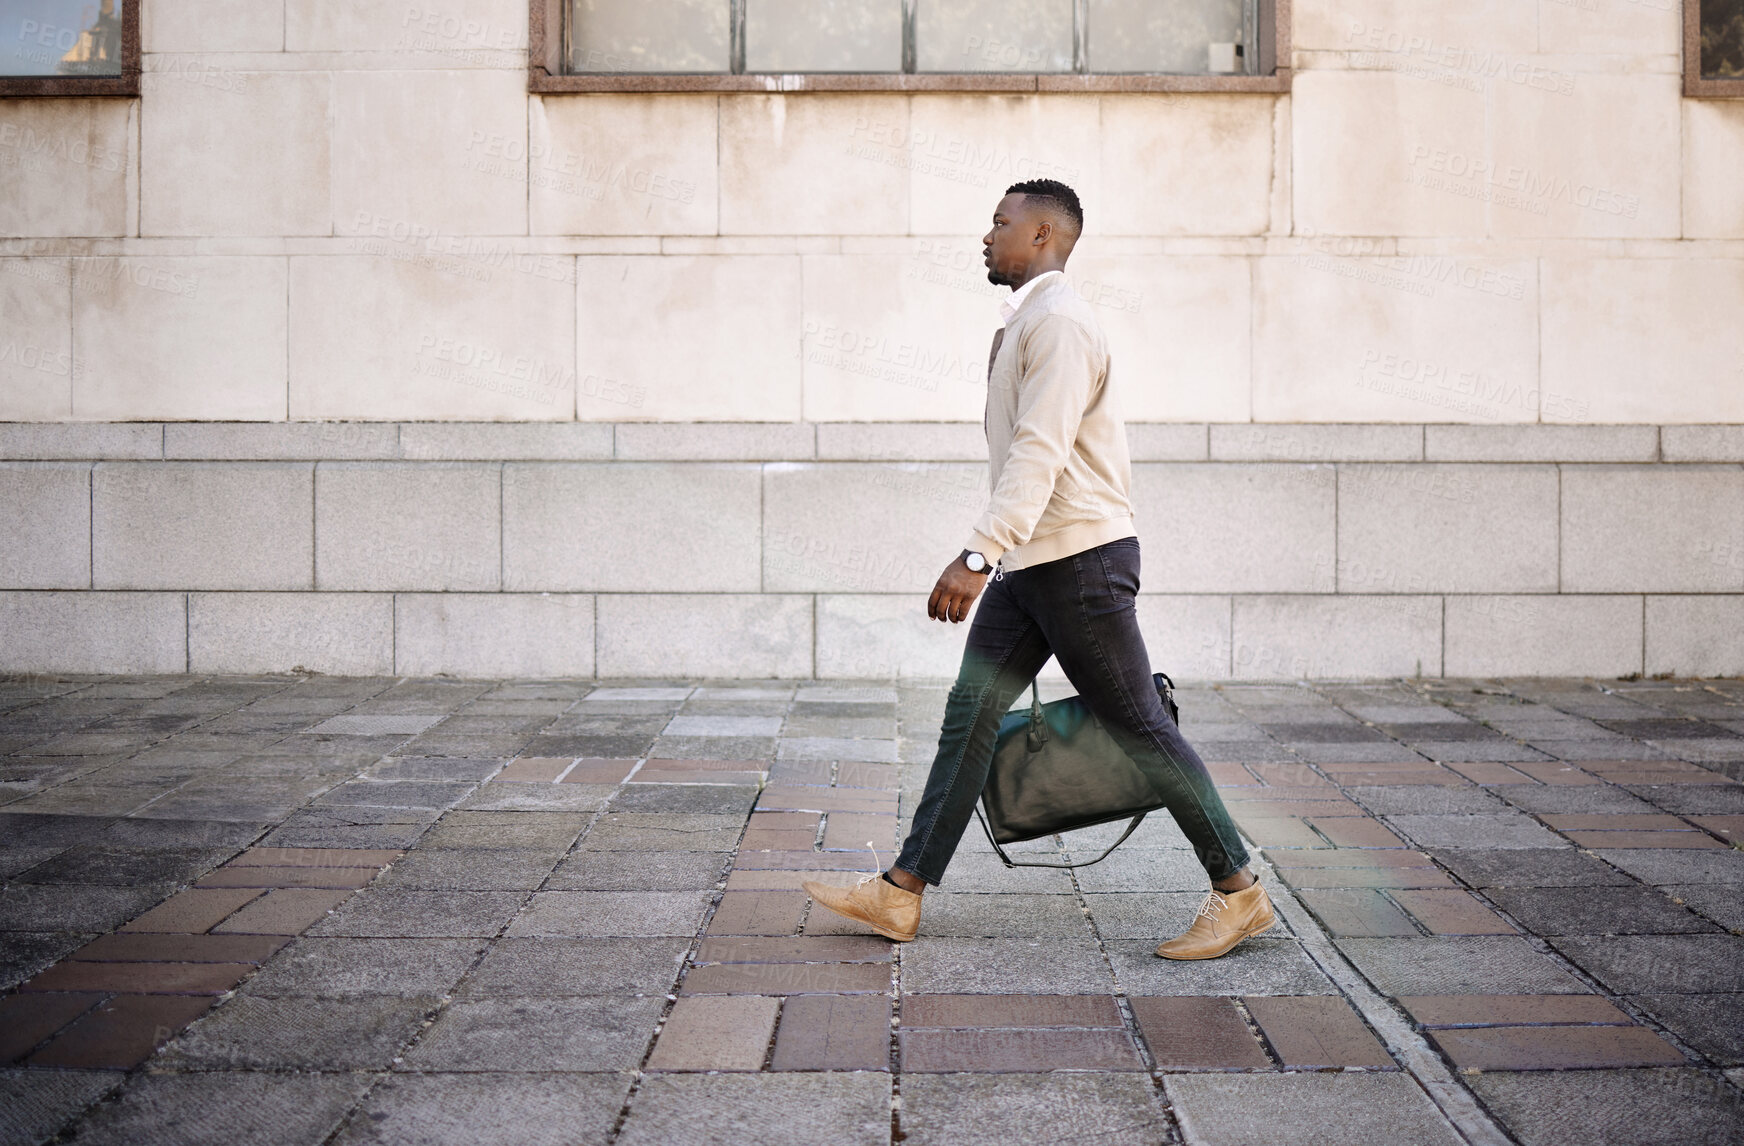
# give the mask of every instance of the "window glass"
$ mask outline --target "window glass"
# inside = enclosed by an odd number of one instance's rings
[[[751,73],[841,72],[900,72],[902,68],[902,0],[745,0],[745,67]]]
[[[1704,78],[1744,78],[1744,0],[1701,0],[1701,73]]]
[[[1069,72],[1073,70],[1073,0],[915,0],[915,49],[918,72],[966,73],[973,72]]]
[[[1231,45],[1243,42],[1244,0],[1089,0],[1088,64],[1091,72],[1203,74],[1210,72],[1246,71],[1245,60],[1235,59],[1231,69]],[[1225,45],[1214,51],[1212,44]]]
[[[0,75],[15,76],[121,75],[122,0],[0,0]]]
[[[730,70],[730,4],[726,0],[574,0],[571,29],[571,70],[580,73],[615,72],[726,72]]]

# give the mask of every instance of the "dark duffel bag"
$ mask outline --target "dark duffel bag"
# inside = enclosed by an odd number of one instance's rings
[[[1007,713],[1000,726],[988,779],[976,812],[999,858],[1008,867],[1024,866],[1070,868],[1099,863],[1137,829],[1148,813],[1164,806],[1154,786],[1095,716],[1081,697],[1074,696],[1043,704],[1032,681],[1032,703],[1028,711]],[[1130,819],[1126,831],[1095,859],[1074,863],[1012,860],[1002,846],[1096,825]],[[1179,722],[1171,678],[1160,671],[1152,677],[1170,720]]]

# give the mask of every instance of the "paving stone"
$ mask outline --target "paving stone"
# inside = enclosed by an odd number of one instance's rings
[[[121,1082],[125,1076],[117,1071],[45,1070],[0,1070],[0,1131],[0,1142],[8,1146],[31,1146],[52,1138],[57,1130]]]
[[[124,962],[263,963],[287,941],[284,937],[244,935],[214,935],[132,934],[118,933],[100,937],[69,955],[71,960],[93,962]]]
[[[1105,1028],[1122,1028],[1123,1020],[1112,995],[998,995],[904,995],[901,1021],[904,1028]]]
[[[684,995],[725,994],[789,995],[873,993],[886,994],[891,990],[891,977],[888,965],[873,963],[773,963],[769,964],[714,964],[694,968],[685,978],[681,988]]]
[[[628,852],[578,851],[564,859],[552,874],[546,886],[551,890],[590,890],[669,891],[713,889],[719,881],[731,855],[725,852],[693,851]]]
[[[631,1084],[630,1076],[618,1074],[434,1074],[391,1076],[372,1090],[336,1140],[337,1146],[422,1146],[442,1142],[463,1142],[471,1146],[605,1146]]]
[[[282,867],[245,866],[220,868],[200,880],[195,886],[227,888],[292,888],[359,889],[372,881],[380,872],[379,867],[344,868]]]
[[[1572,1146],[1583,1143],[1628,1143],[1632,1146],[1689,1146],[1735,1142],[1739,1107],[1738,1095],[1689,1067],[1555,1072],[1494,1072],[1469,1077],[1469,1085],[1523,1146]]]
[[[492,783],[481,786],[456,806],[456,810],[487,812],[572,812],[591,813],[603,808],[616,788],[612,785],[572,784],[567,783],[555,785],[498,784]]]
[[[59,932],[41,933],[13,931],[0,933],[0,990],[8,989],[49,966],[89,938],[88,934]]]
[[[1432,1030],[1429,1037],[1457,1068],[1464,1070],[1550,1070],[1642,1066],[1683,1065],[1684,1056],[1653,1032],[1636,1026],[1577,1027],[1561,1026],[1512,1027],[1508,1026]]]
[[[1526,887],[1576,888],[1631,885],[1630,879],[1598,859],[1569,848],[1556,849],[1504,850],[1437,849],[1435,856],[1463,881],[1477,888]]]
[[[1567,831],[1563,833],[1578,846],[1591,849],[1640,848],[1709,849],[1713,850],[1726,849],[1728,845],[1699,830],[1679,831]]]
[[[174,885],[160,885],[121,887],[66,885],[36,886],[14,884],[0,890],[0,932],[21,931],[45,931],[109,932],[161,901],[173,890]]]
[[[431,996],[358,999],[270,998],[239,994],[188,1030],[158,1059],[161,1066],[173,1069],[378,1070],[388,1068],[398,1051],[415,1034],[427,1016],[438,1008],[439,1000]]]
[[[1123,1146],[1168,1140],[1169,1125],[1144,1076],[1128,1073],[1039,1073],[1035,1074],[917,1075],[903,1080],[902,1130],[910,1146],[998,1146],[1002,1143],[1080,1141]]]
[[[1597,852],[1602,859],[1645,882],[1655,884],[1705,883],[1735,885],[1744,884],[1744,850],[1695,851],[1682,849],[1616,849]]]
[[[623,1146],[716,1146],[720,1143],[756,1143],[760,1146],[879,1146],[891,1140],[891,1080],[886,1072],[865,1072],[684,1075],[649,1075],[632,1101],[629,1115],[616,1141]]]
[[[166,848],[119,848],[76,846],[60,852],[55,857],[17,876],[17,882],[32,884],[77,884],[120,886],[189,882],[229,858],[232,849]]]
[[[1454,847],[1497,849],[1541,849],[1564,846],[1562,841],[1529,816],[1511,810],[1505,813],[1457,815],[1393,815],[1386,818],[1387,823],[1420,846],[1429,848]]]
[[[731,851],[737,844],[746,819],[743,815],[646,813],[614,812],[601,817],[582,842],[582,849],[592,851],[669,851],[674,850]]]
[[[1071,876],[1066,870],[1041,868],[1006,868],[991,852],[981,853],[959,849],[950,862],[941,887],[954,891],[998,892],[1070,895],[1074,890]],[[1094,868],[1079,869],[1079,878],[1085,879],[1105,865],[1098,865]]]
[[[1400,909],[1373,888],[1333,888],[1328,889],[1304,889],[1297,893],[1301,901],[1310,908],[1329,932],[1339,936],[1417,936],[1418,930]]]
[[[449,812],[418,841],[418,849],[464,848],[515,848],[533,850],[553,850],[560,854],[569,850],[590,820],[590,815],[570,812],[508,812],[481,810]]]
[[[1244,1075],[1194,1074],[1167,1076],[1163,1083],[1187,1142],[1208,1146],[1269,1146],[1286,1139],[1292,1146],[1349,1146],[1353,1143],[1409,1142],[1414,1146],[1457,1146],[1462,1140],[1411,1076],[1392,1072],[1353,1073],[1342,1072]],[[1288,1123],[1287,1139],[1279,1138],[1280,1120]]]
[[[1744,1007],[1744,994],[1651,994],[1631,996],[1629,1001],[1649,1012],[1675,1034],[1699,1051],[1723,1065],[1744,1064],[1744,1025],[1737,1020]]]
[[[1338,939],[1336,944],[1382,993],[1396,997],[1445,994],[1524,994],[1587,993],[1587,989],[1547,956],[1533,949],[1525,938],[1498,936],[1467,937]]]
[[[422,732],[436,724],[443,718],[439,715],[413,714],[382,714],[378,715],[341,715],[332,717],[307,729],[309,733],[337,735],[393,735],[411,736]]]
[[[1274,866],[1278,877],[1293,888],[1300,890],[1334,888],[1444,888],[1456,886],[1444,873],[1433,867],[1376,866],[1346,867],[1295,867],[1279,862]],[[1369,852],[1368,855],[1386,855],[1386,852]]]
[[[198,1073],[146,1073],[133,1078],[115,1101],[102,1105],[80,1124],[69,1140],[87,1146],[114,1143],[174,1142],[179,1146],[310,1146],[324,1141],[372,1081],[367,1076],[352,1074],[299,1074],[229,1071]]]
[[[254,965],[229,963],[95,963],[63,961],[43,971],[20,986],[22,991],[99,991],[137,994],[216,995],[229,991],[255,970]]]
[[[30,1066],[85,1069],[131,1069],[146,1059],[181,1028],[205,1012],[213,1004],[210,998],[163,995],[116,995],[74,1021],[28,1059]]]
[[[1111,993],[1113,986],[1096,942],[1091,939],[1015,939],[937,938],[925,935],[902,949],[902,988],[905,993],[1066,994]]]
[[[493,944],[483,959],[459,987],[460,994],[477,997],[551,997],[573,995],[664,995],[671,991],[689,945],[686,939],[616,938],[506,938]]]
[[[476,782],[491,778],[504,764],[500,756],[464,757],[432,756],[396,756],[387,759],[365,770],[364,777],[380,780],[429,780],[458,782],[465,781]]]
[[[1744,993],[1744,936],[1720,935],[1647,935],[1552,939],[1555,948],[1611,990],[1621,993]]]
[[[204,932],[218,924],[248,903],[267,893],[262,889],[189,889],[178,893],[120,929],[123,933],[138,932],[190,933]]]
[[[706,892],[605,892],[549,891],[535,893],[525,910],[510,924],[506,934],[513,936],[694,936],[713,894]]]
[[[1659,889],[1682,904],[1692,908],[1729,930],[1744,931],[1744,886],[1669,885]]]
[[[517,912],[526,898],[523,892],[429,891],[368,889],[357,894],[309,930],[313,935],[367,937],[494,937]]]
[[[821,937],[708,937],[700,944],[695,960],[698,965],[711,963],[854,962],[889,963],[892,959],[893,943],[876,936],[828,936]]]
[[[265,997],[417,996],[446,994],[476,960],[486,943],[476,939],[302,938],[293,942],[246,984],[245,993]]]
[[[1246,1000],[1250,1012],[1285,1070],[1308,1070],[1356,1067],[1394,1069],[1393,1059],[1346,1000],[1335,996],[1256,997]]]
[[[549,850],[506,849],[482,850],[440,849],[414,851],[398,862],[376,882],[375,890],[483,891],[532,890],[542,885],[559,860]]]
[[[648,1070],[760,1070],[772,1036],[780,1003],[779,999],[754,996],[694,996],[679,998],[665,1025],[648,1064]]]
[[[1404,841],[1378,821],[1367,817],[1337,816],[1308,817],[1308,823],[1329,841],[1340,848],[1403,848],[1407,846]]]
[[[1144,1069],[1130,1038],[1123,1030],[1000,1029],[996,1030],[903,1030],[899,1037],[902,1070],[920,1073],[1032,1073],[1051,1070],[1136,1071]]]
[[[395,849],[292,848],[259,846],[245,851],[231,860],[227,866],[303,867],[344,869],[366,867],[384,867],[401,858],[402,852]]]
[[[0,997],[0,1062],[11,1062],[26,1055],[39,1044],[89,1010],[105,997],[100,993],[22,993]]]
[[[669,814],[722,815],[736,817],[741,822],[756,801],[758,788],[749,785],[653,783],[644,782],[629,785],[619,790],[608,805],[613,812]]]
[[[1161,959],[1154,954],[1157,940],[1111,941],[1105,945],[1116,976],[1128,994],[1157,996],[1234,994],[1249,995],[1301,995],[1334,993],[1334,987],[1294,939],[1269,933],[1245,940],[1228,954],[1214,961],[1180,961]]]
[[[229,934],[299,935],[325,917],[332,910],[349,899],[352,893],[347,890],[303,889],[292,888],[269,890],[260,898],[254,899],[232,916],[215,926],[214,933]]]
[[[1121,848],[1099,864],[1076,871],[1077,882],[1084,892],[1198,892],[1202,895],[1209,887],[1209,879],[1203,867],[1192,853],[1171,849],[1130,850]],[[1074,853],[1071,858],[1076,861],[1088,857]]]
[[[453,1002],[405,1057],[405,1068],[423,1071],[623,1071],[638,1068],[665,1002],[661,998],[593,997],[527,1000],[497,999]]]
[[[788,999],[783,1006],[770,1067],[777,1071],[820,1070],[888,1070],[891,1007],[889,998],[872,996],[810,995]]]
[[[1632,1020],[1609,1002],[1596,995],[1442,995],[1438,996],[1405,996],[1396,1000],[1420,1024],[1427,1027],[1489,1026],[1496,1025],[1575,1024],[1630,1025]]]
[[[781,891],[736,891],[723,895],[707,928],[710,935],[762,935],[783,936],[796,934],[806,913],[808,898],[803,892]]]
[[[1469,893],[1461,890],[1401,890],[1391,892],[1392,898],[1405,909],[1433,935],[1512,935],[1517,930]]]
[[[1351,786],[1347,793],[1370,812],[1381,816],[1490,814],[1505,811],[1507,805],[1485,790],[1472,787],[1387,786]]]
[[[1002,893],[933,892],[927,895],[923,905],[922,929],[930,936],[983,937],[991,938],[1088,937],[1092,934],[1089,923],[1074,896]]]
[[[1497,888],[1487,894],[1536,935],[1565,936],[1646,933],[1650,934],[1709,932],[1717,930],[1713,925],[1654,889],[1634,886],[1573,890],[1556,888]]]
[[[1182,996],[1178,997],[1131,997],[1130,1005],[1159,1071],[1269,1069],[1271,1061],[1231,998]]]

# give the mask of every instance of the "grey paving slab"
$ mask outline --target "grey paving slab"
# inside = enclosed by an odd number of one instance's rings
[[[1411,1076],[1398,1073],[1295,1073],[1272,1075],[1183,1074],[1166,1076],[1164,1085],[1189,1146],[1351,1146],[1356,1143],[1410,1143],[1414,1146],[1459,1146],[1464,1142]]]
[[[468,1146],[605,1146],[632,1082],[628,1074],[460,1074],[394,1075],[373,1089],[334,1141],[337,1146],[429,1146],[436,1143],[464,1143]]]
[[[1744,931],[1744,885],[1690,885],[1666,885],[1660,889],[1730,931]]]
[[[718,1146],[723,1143],[756,1143],[762,1146],[879,1146],[891,1140],[891,1079],[883,1072],[761,1074],[655,1075],[647,1077],[631,1104],[629,1115],[617,1140],[623,1146]]]
[[[950,861],[940,887],[948,891],[979,892],[1009,892],[1033,894],[1069,894],[1073,891],[1072,878],[1065,870],[1040,868],[1006,868],[991,851],[975,852],[960,848]],[[1082,869],[1080,877],[1095,869]]]
[[[1737,1142],[1744,1097],[1692,1068],[1534,1072],[1489,1072],[1469,1078],[1469,1084],[1524,1146],[1718,1146]]]
[[[1711,849],[1619,849],[1597,849],[1597,854],[1607,862],[1646,882],[1656,884],[1697,884],[1744,885],[1744,851]]]
[[[1569,846],[1566,841],[1523,813],[1511,809],[1501,813],[1443,815],[1437,814],[1411,814],[1385,816],[1384,821],[1393,829],[1424,848],[1447,847],[1492,849],[1545,849]]]
[[[933,937],[926,934],[924,919],[920,938],[902,948],[902,990],[908,993],[1033,994],[1096,994],[1113,992],[1113,984],[1096,942],[1090,939],[998,939]]]
[[[728,851],[736,846],[745,824],[743,815],[643,813],[612,812],[602,816],[588,832],[581,845],[584,850],[647,851],[690,850],[709,851]]]
[[[713,889],[724,875],[731,853],[707,851],[578,851],[565,858],[551,875],[548,890],[672,891]]]
[[[1123,990],[1130,995],[1315,995],[1336,993],[1336,989],[1295,939],[1267,934],[1247,939],[1218,960],[1200,961],[1168,960],[1155,956],[1155,948],[1165,935],[1152,939],[1107,941],[1108,956]]]
[[[474,849],[487,848],[518,848],[534,850],[552,849],[559,855],[568,850],[591,820],[588,814],[576,812],[517,812],[456,810],[448,813],[419,841],[419,849],[454,848]]]
[[[123,887],[66,884],[44,885],[13,884],[0,891],[0,931],[55,931],[108,932],[166,898],[177,885],[171,881]]]
[[[389,808],[442,809],[453,807],[473,791],[474,785],[470,782],[390,780],[358,780],[339,785],[317,798],[316,806],[356,806]]]
[[[385,780],[431,780],[455,782],[484,780],[496,772],[507,761],[507,757],[466,758],[462,757],[396,756],[382,761],[365,770],[364,775],[370,779]]]
[[[509,925],[508,936],[605,937],[618,936],[693,936],[701,925],[702,916],[712,899],[711,891],[645,892],[548,891],[536,893],[524,911]]]
[[[1717,993],[1713,994],[1644,994],[1631,996],[1629,1001],[1648,1012],[1695,1049],[1722,1066],[1744,1065],[1744,1023],[1739,1023],[1739,1016],[1744,1013],[1744,993]]]
[[[660,998],[592,997],[570,998],[462,1000],[451,1004],[405,1057],[405,1069],[421,1071],[621,1071],[635,1069],[640,1064],[665,1002]]]
[[[235,848],[119,848],[81,845],[66,849],[51,859],[16,875],[15,882],[27,884],[78,884],[126,887],[151,884],[191,882],[234,855]]]
[[[51,965],[64,955],[93,937],[91,933],[0,931],[0,990],[8,989]]]
[[[1144,1146],[1168,1140],[1171,1128],[1148,1079],[1130,1074],[1052,1073],[991,1075],[959,1074],[936,1075],[916,1074],[903,1077],[900,1121],[905,1143],[915,1146],[1008,1146],[1013,1143],[1082,1142],[1120,1146]]]
[[[1487,893],[1495,902],[1535,934],[1549,936],[1714,932],[1720,929],[1685,907],[1675,904],[1671,897],[1653,888],[1634,886],[1573,889],[1561,888],[1494,888]]]
[[[488,783],[481,786],[455,807],[459,810],[518,812],[595,812],[604,807],[617,788],[613,785],[583,784],[569,784]]]
[[[1175,849],[1127,849],[1123,847],[1098,864],[1076,871],[1077,882],[1084,892],[1204,892],[1210,889],[1210,881],[1205,870],[1192,852]],[[1095,856],[1093,852],[1088,855],[1072,853],[1070,859],[1079,860]]]
[[[487,944],[477,939],[312,938],[295,939],[243,986],[243,993],[265,997],[415,996],[444,994],[461,978]]]
[[[390,1066],[393,1058],[440,1003],[436,997],[379,997],[363,999],[268,998],[238,994],[187,1029],[153,1061],[156,1068],[204,1070],[382,1070]]]
[[[339,715],[325,720],[306,729],[309,733],[335,735],[362,735],[366,736],[395,735],[409,736],[418,734],[438,723],[443,718],[436,714],[391,714]]]
[[[1349,938],[1335,940],[1338,947],[1383,993],[1394,997],[1454,994],[1533,994],[1586,993],[1588,988],[1521,937],[1508,936],[1416,938]]]
[[[928,936],[1055,938],[1092,936],[1090,925],[1075,897],[1043,894],[946,892],[936,891],[926,895],[923,901],[922,929]]]
[[[1202,892],[1171,892],[1167,893],[1086,893],[1084,898],[1089,907],[1099,934],[1106,940],[1150,939],[1155,944],[1184,932],[1192,923],[1198,908],[1206,900]]]
[[[0,1146],[33,1146],[52,1137],[56,1131],[121,1082],[124,1076],[120,1071],[48,1070],[0,1069]]]
[[[690,942],[689,938],[528,938],[504,938],[493,945],[480,963],[456,989],[461,995],[473,997],[552,997],[576,995],[665,995],[672,989]]]
[[[397,861],[371,885],[381,891],[415,889],[438,891],[481,891],[532,890],[540,886],[557,865],[558,856],[549,850],[509,849],[418,849]]]
[[[1612,868],[1601,860],[1570,848],[1547,849],[1435,849],[1432,854],[1458,877],[1475,887],[1589,887],[1631,884],[1630,878]]]
[[[1744,813],[1744,784],[1710,785],[1680,784],[1676,785],[1626,785],[1627,790],[1666,811],[1694,814]]]
[[[135,1075],[115,1102],[106,1103],[80,1124],[69,1140],[85,1146],[135,1146],[142,1143],[174,1143],[179,1146],[308,1146],[323,1142],[369,1085],[368,1076],[353,1074],[301,1074],[223,1071],[198,1073]]]
[[[745,817],[757,800],[758,789],[748,785],[635,783],[623,787],[611,800],[610,807],[613,812],[703,814]]]
[[[1631,935],[1552,939],[1553,945],[1564,955],[1609,988],[1620,993],[1744,993],[1744,936],[1716,934],[1712,935]]]
[[[357,893],[310,929],[309,935],[368,937],[493,937],[517,913],[526,897],[521,891],[440,891],[367,888]]]
[[[1488,790],[1526,812],[1537,814],[1641,814],[1655,812],[1655,807],[1625,790],[1608,784],[1562,785],[1513,784],[1492,786]]]
[[[1344,789],[1347,794],[1375,814],[1383,816],[1500,813],[1510,810],[1504,801],[1480,788],[1425,785],[1389,785],[1385,786],[1354,786]]]
[[[776,756],[780,760],[825,760],[897,763],[896,742],[892,739],[869,739],[826,737],[784,737],[778,742]]]
[[[0,879],[8,879],[20,872],[26,871],[61,853],[65,849],[60,847],[18,847],[6,846],[0,848]]]

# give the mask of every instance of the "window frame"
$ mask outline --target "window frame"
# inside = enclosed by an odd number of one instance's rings
[[[1683,45],[1684,71],[1683,96],[1694,98],[1744,98],[1744,76],[1723,78],[1704,77],[1701,72],[1701,0],[1683,0]]]
[[[985,93],[1070,92],[1289,92],[1291,84],[1290,25],[1291,0],[1257,0],[1255,39],[1260,71],[1251,75],[1138,73],[1012,72],[939,73],[808,73],[786,74],[675,73],[570,73],[564,71],[563,31],[567,0],[530,0],[528,90],[533,93],[592,92],[648,93],[669,92],[981,92]]]
[[[66,97],[111,96],[136,97],[141,94],[141,57],[139,5],[146,0],[124,0],[122,18],[121,72],[117,75],[90,75],[0,76],[0,98],[27,97]]]

